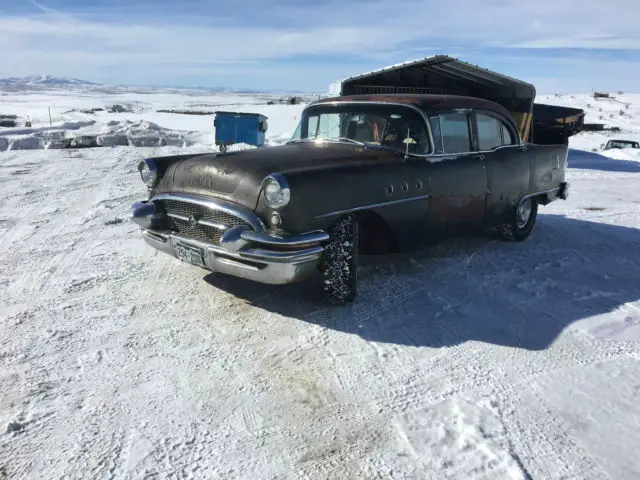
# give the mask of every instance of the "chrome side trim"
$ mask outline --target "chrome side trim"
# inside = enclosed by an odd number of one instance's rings
[[[192,195],[175,193],[160,194],[156,195],[150,199],[151,203],[157,200],[177,200],[195,204],[215,210],[219,210],[242,219],[257,231],[264,231],[264,226],[257,216],[252,212],[232,204],[217,200],[204,198]]]
[[[470,156],[496,152],[500,151],[504,149],[521,149],[524,145],[502,145],[504,146],[497,147],[491,150],[484,150],[461,152],[457,153],[453,153],[435,154],[429,156],[431,157],[445,157]]]
[[[317,219],[331,217],[353,212],[388,206],[412,201],[428,199],[431,198],[431,195],[424,195],[420,196],[414,197],[409,198],[401,199],[369,205],[338,211],[326,213],[315,217]]]

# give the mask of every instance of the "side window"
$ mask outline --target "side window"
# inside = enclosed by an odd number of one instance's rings
[[[308,118],[308,131],[307,138],[314,138],[317,136],[318,126],[318,116],[312,116]]]
[[[517,142],[510,128],[507,127],[505,123],[501,122],[502,128],[502,133],[503,145],[515,145],[518,143]]]
[[[432,153],[439,154],[444,153],[443,146],[441,130],[440,125],[440,119],[439,115],[434,117],[430,117],[429,121],[434,143],[434,152]]]
[[[502,130],[503,126],[501,121],[494,117],[487,115],[478,113],[476,116],[478,135],[478,146],[480,151],[491,150],[503,145],[502,138]]]
[[[457,153],[470,152],[472,149],[467,114],[463,113],[447,113],[440,115],[440,131],[442,142],[442,153]],[[436,144],[439,142],[434,138]]]

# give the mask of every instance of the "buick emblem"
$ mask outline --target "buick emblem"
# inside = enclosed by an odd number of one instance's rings
[[[197,218],[193,215],[192,215],[188,218],[188,222],[191,227],[196,227],[198,223],[198,222]]]

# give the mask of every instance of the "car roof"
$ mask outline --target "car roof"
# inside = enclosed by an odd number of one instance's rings
[[[500,105],[494,102],[475,97],[452,95],[420,94],[374,94],[370,95],[354,95],[322,98],[311,105],[334,103],[363,102],[372,102],[405,104],[411,106],[417,107],[425,111],[436,111],[456,109],[478,109],[491,111],[502,114],[508,118],[512,118],[510,112]]]

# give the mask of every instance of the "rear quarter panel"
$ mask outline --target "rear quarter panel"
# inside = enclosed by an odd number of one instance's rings
[[[531,173],[529,193],[545,192],[558,187],[565,179],[566,161],[569,148],[565,145],[531,145],[530,148],[531,155],[529,156],[530,162]]]
[[[488,193],[486,207],[486,222],[490,225],[501,223],[507,220],[519,200],[531,191],[531,160],[536,154],[531,148],[524,151],[519,147],[508,147],[487,153],[488,185]]]

